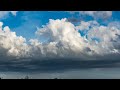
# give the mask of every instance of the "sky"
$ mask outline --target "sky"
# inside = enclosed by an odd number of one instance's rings
[[[118,11],[0,11],[0,72],[36,72],[48,73],[51,72],[66,72],[70,70],[74,73],[73,69],[81,69],[86,68],[84,69],[99,68],[119,68],[119,66],[120,60],[119,62],[120,54],[120,12]]]

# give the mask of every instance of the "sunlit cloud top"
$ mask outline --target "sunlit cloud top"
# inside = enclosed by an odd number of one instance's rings
[[[120,33],[119,22],[120,18],[118,16],[120,12],[104,11],[73,11],[75,12],[69,11],[60,11],[56,12],[38,11],[2,11],[0,14],[1,21],[0,24],[0,60],[21,60],[22,58],[26,59],[35,60],[33,59],[39,60],[54,59],[58,59],[62,58],[66,59],[85,60],[90,60],[117,59],[120,55]],[[9,15],[9,17],[5,16]]]

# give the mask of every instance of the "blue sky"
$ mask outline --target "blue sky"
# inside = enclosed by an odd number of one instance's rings
[[[33,38],[34,38],[34,35],[36,34],[34,34],[36,30],[36,27],[42,27],[40,26],[44,25],[49,22],[49,19],[55,19],[70,18],[74,17],[79,19],[80,17],[79,13],[72,14],[64,11],[19,11],[16,16],[14,16],[10,14],[8,18],[7,16],[7,19],[3,19],[0,21],[4,22],[5,27],[6,26],[9,26],[13,32],[14,31],[15,31],[17,35],[21,35],[26,38],[28,39]],[[112,15],[113,16],[108,19],[104,21],[100,19],[98,20],[96,20],[102,24],[106,25],[106,23],[108,23],[112,21],[120,21],[120,12],[116,11],[114,11]],[[93,20],[93,17],[86,15],[83,16],[85,22],[86,21]]]
[[[49,19],[60,19],[64,18],[71,17],[71,14],[70,14],[66,12],[61,12],[57,11],[51,12],[47,11],[49,12],[43,11],[31,11],[33,12],[29,11],[19,11],[16,16],[12,16],[12,15],[10,16],[6,19],[0,20],[5,23],[4,24],[5,26],[9,26],[13,32],[14,31],[15,31],[17,35],[21,35],[27,38],[33,38],[34,36],[34,34],[37,29],[37,27],[41,27],[41,26],[46,24],[47,22],[48,24]]]

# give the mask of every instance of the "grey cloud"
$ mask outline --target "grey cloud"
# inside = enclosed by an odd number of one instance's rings
[[[9,72],[39,72],[43,73],[44,72],[48,73],[51,72],[49,73],[54,72],[63,72],[73,69],[79,70],[80,69],[85,69],[100,68],[110,68],[114,67],[115,68],[119,68],[120,66],[120,61],[118,60],[91,60],[85,61],[71,59],[65,60],[67,59],[63,60],[65,59],[55,59],[53,60],[46,60],[42,61],[36,60],[29,61],[15,62],[2,61],[0,64],[0,71]]]
[[[77,18],[71,17],[72,18],[67,18],[67,21],[70,22],[76,23],[81,21],[81,20]]]

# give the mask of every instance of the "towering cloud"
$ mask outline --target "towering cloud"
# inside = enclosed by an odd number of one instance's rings
[[[66,19],[59,20],[59,19],[57,20],[50,20],[48,24],[44,27],[37,31],[36,34],[40,36],[47,36],[49,38],[47,42],[46,49],[42,51],[44,51],[45,54],[46,52],[46,56],[47,56],[51,55],[49,53],[53,54],[53,56],[60,57],[77,57],[82,55],[82,52],[85,48],[85,41],[78,32],[79,31],[75,30],[75,26],[69,22],[66,21]]]
[[[37,35],[42,36],[49,37],[47,44],[54,43],[54,45],[55,49],[52,49],[50,52],[51,52],[54,50],[57,52],[56,54],[66,57],[76,57],[83,58],[89,56],[94,58],[94,56],[104,56],[109,54],[113,54],[115,53],[119,54],[119,40],[120,30],[117,28],[113,26],[112,27],[106,26],[102,26],[96,21],[89,21],[87,22],[81,21],[80,25],[76,26],[75,26],[69,22],[68,23],[66,19],[61,19],[63,20],[50,20],[50,22],[45,26],[36,32]]]
[[[28,43],[26,40],[26,39],[21,36],[17,36],[15,32],[10,31],[10,29],[8,26],[4,27],[2,22],[0,22],[0,55],[3,55],[0,57],[9,58],[17,58],[15,59],[24,58],[37,59],[41,60],[53,58],[75,58],[80,60],[91,59],[98,59],[107,58],[111,59],[110,55],[115,55],[119,56],[120,54],[120,47],[119,49],[120,41],[120,31],[117,27],[108,25],[109,26],[104,26],[100,25],[96,20],[92,21],[84,22],[86,21],[81,21],[79,25],[76,26],[74,25],[70,22],[69,23],[65,17],[64,19],[58,20],[60,19],[54,20],[50,19],[48,23],[41,28],[40,28],[36,31],[36,35],[41,38],[44,38],[45,40],[44,42],[37,39],[30,39]]]

